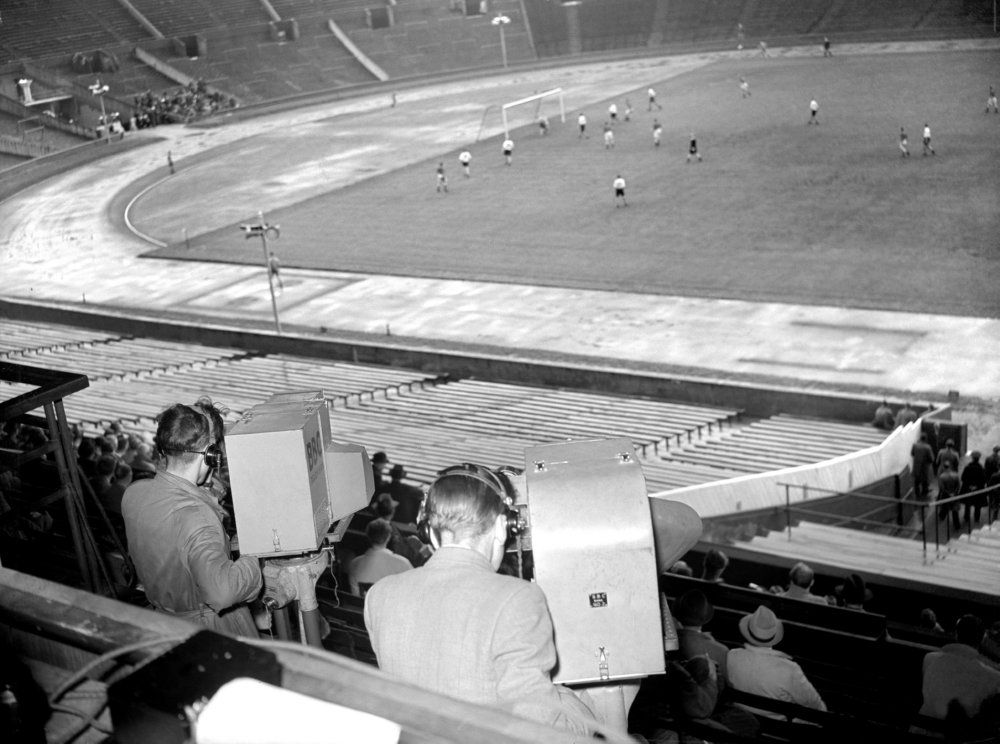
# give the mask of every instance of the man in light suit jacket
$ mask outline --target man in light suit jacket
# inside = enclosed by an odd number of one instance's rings
[[[510,500],[505,487],[493,472],[476,466],[461,466],[444,470],[428,491],[425,513],[436,551],[423,567],[382,579],[367,593],[364,617],[381,670],[427,689],[464,700],[492,706],[563,729],[586,734],[595,722],[591,708],[567,688],[551,683],[551,673],[556,664],[553,629],[544,594],[536,584],[496,573],[504,556]]]

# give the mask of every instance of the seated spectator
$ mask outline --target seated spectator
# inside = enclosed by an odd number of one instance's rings
[[[798,562],[791,569],[789,573],[789,585],[787,589],[779,593],[780,596],[821,604],[827,604],[827,598],[813,594],[809,591],[814,582],[814,572],[805,562]]]
[[[713,548],[706,553],[703,563],[702,580],[719,583],[723,583],[722,575],[728,565],[728,557],[720,550]]]
[[[133,472],[132,476],[133,480],[139,480],[155,476],[157,468],[155,458],[155,453],[152,446],[146,443],[141,443],[137,449],[135,456],[130,464]]]
[[[919,714],[945,721],[956,704],[967,719],[976,718],[984,701],[993,696],[1000,694],[1000,671],[990,666],[979,650],[984,634],[983,623],[976,615],[966,614],[960,618],[955,627],[955,643],[946,644],[939,650],[928,653],[923,660],[922,705]]]
[[[1000,670],[1000,621],[995,621],[985,633],[980,645],[980,652],[990,665]]]
[[[104,507],[109,514],[120,516],[122,499],[125,490],[132,481],[132,468],[124,462],[117,462],[115,468],[111,485],[98,495]]]
[[[971,459],[962,471],[960,479],[960,494],[968,494],[978,492],[982,492],[966,501],[964,507],[964,519],[966,523],[971,525],[978,524],[980,520],[982,509],[987,504],[985,491],[986,483],[985,469],[980,462],[981,455],[980,451],[974,451],[970,455]],[[971,515],[974,521],[970,520]]]
[[[864,580],[860,575],[852,573],[845,579],[844,583],[836,587],[835,592],[839,605],[844,608],[865,611],[864,605],[874,597],[871,590],[867,588]]]
[[[739,629],[746,642],[743,648],[733,649],[728,652],[727,659],[728,681],[733,688],[745,692],[788,702],[823,711],[827,709],[820,695],[806,677],[801,668],[791,657],[773,648],[782,641],[784,631],[783,624],[770,609],[760,605],[753,613],[740,619]],[[765,711],[754,711],[772,717],[782,717],[776,714]]]
[[[394,464],[390,471],[390,482],[388,486],[388,491],[398,504],[395,517],[396,521],[408,524],[415,524],[424,496],[422,490],[414,486],[402,482],[407,473],[401,464]]]
[[[94,492],[99,498],[103,498],[104,493],[111,487],[117,462],[116,458],[110,454],[102,454],[97,461],[95,471],[95,477],[89,480]]]
[[[918,414],[911,406],[910,402],[906,401],[901,409],[896,413],[895,420],[895,424],[898,428],[914,422],[918,420]]]
[[[934,610],[930,608],[925,608],[920,611],[919,627],[934,633],[945,635],[945,631],[938,621]]]
[[[373,454],[371,458],[371,465],[373,473],[374,483],[374,493],[376,497],[385,490],[385,484],[383,475],[385,468],[388,463],[388,459],[386,453],[382,451],[378,451]]]
[[[77,461],[80,471],[87,480],[92,480],[96,474],[96,463],[97,453],[94,441],[88,437],[83,437],[77,449]]]
[[[714,639],[710,633],[703,631],[702,627],[710,621],[714,615],[714,608],[701,590],[695,589],[686,592],[679,597],[674,607],[674,617],[678,625],[677,633],[679,646],[677,653],[681,661],[687,661],[699,656],[706,656],[715,664],[721,680],[720,687],[724,689],[727,676],[726,658],[729,650],[726,646]]]
[[[895,428],[895,420],[894,415],[886,400],[883,400],[880,406],[877,407],[872,423],[873,427],[888,431]]]
[[[430,548],[422,543],[416,535],[411,535],[404,538],[398,526],[394,524],[396,508],[398,504],[389,493],[384,492],[377,495],[375,501],[375,512],[377,516],[390,524],[391,534],[388,546],[391,551],[405,558],[414,566],[422,566],[430,556]]]
[[[379,518],[368,523],[366,531],[371,547],[362,555],[352,560],[348,570],[350,589],[353,594],[362,596],[361,584],[371,585],[382,578],[414,568],[409,561],[389,550],[387,546],[392,535],[391,526],[387,520]]]
[[[683,560],[678,560],[668,569],[668,573],[689,577],[693,577],[693,571],[689,565]]]

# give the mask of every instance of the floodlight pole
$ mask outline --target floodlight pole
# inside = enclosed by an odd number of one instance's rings
[[[104,96],[109,90],[109,85],[102,85],[99,78],[98,78],[94,85],[88,86],[93,95],[99,97],[101,108],[101,117],[104,124],[106,140],[109,145],[111,141],[110,134],[110,127],[106,115]]]
[[[268,232],[273,231],[276,238],[280,235],[279,226],[275,225],[268,225],[264,220],[263,211],[258,212],[259,221],[258,225],[242,225],[241,228],[244,232],[247,239],[257,236],[261,238],[262,242],[264,265],[268,276],[269,288],[273,312],[277,334],[282,335],[282,330],[273,283],[273,274],[271,269],[267,238]]]
[[[502,58],[502,64],[505,69],[508,67],[507,52],[505,38],[505,26],[511,22],[511,19],[505,15],[499,14],[492,19],[491,23],[499,28],[500,34]]]

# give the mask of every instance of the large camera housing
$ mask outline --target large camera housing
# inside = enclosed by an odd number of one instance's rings
[[[373,473],[366,450],[359,444],[333,442],[327,405],[323,391],[293,391],[275,395],[251,409],[229,427],[225,440],[240,554],[268,557],[295,555],[320,549],[332,524],[368,506],[374,491]]]

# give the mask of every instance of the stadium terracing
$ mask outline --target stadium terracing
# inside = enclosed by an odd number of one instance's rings
[[[20,25],[29,2],[3,8],[4,95],[15,77],[33,77],[36,97],[60,113],[66,94],[77,103],[75,122],[51,134],[49,143],[94,132],[98,110],[81,91],[95,73],[67,69],[67,51],[103,50],[118,59],[113,103],[127,111],[133,93],[179,85],[164,71],[205,79],[240,105],[222,116],[128,133],[123,141],[71,148],[7,169],[0,208],[2,362],[88,377],[86,387],[62,398],[67,422],[97,434],[113,421],[147,435],[163,405],[209,393],[239,415],[275,390],[324,389],[338,432],[405,465],[412,483],[425,486],[440,468],[457,461],[519,464],[526,446],[547,441],[625,436],[633,441],[652,497],[684,501],[697,509],[708,529],[693,557],[723,544],[744,582],[766,576],[778,583],[794,561],[805,559],[830,581],[853,571],[901,608],[935,596],[972,611],[991,606],[997,593],[995,527],[920,541],[939,521],[921,517],[910,490],[909,452],[920,431],[963,438],[964,429],[949,422],[954,392],[996,399],[995,360],[1000,338],[995,312],[937,305],[931,314],[849,298],[842,304],[761,302],[752,297],[617,291],[587,277],[534,284],[539,271],[528,262],[508,262],[503,277],[482,270],[494,243],[468,244],[466,263],[431,247],[454,237],[446,220],[464,220],[460,203],[412,227],[413,249],[359,245],[355,230],[386,239],[375,226],[350,228],[353,249],[342,249],[337,224],[314,220],[296,237],[297,208],[328,210],[331,189],[383,208],[424,188],[426,164],[479,137],[473,179],[484,178],[499,129],[488,108],[536,89],[557,74],[571,79],[573,110],[588,108],[596,128],[607,101],[629,96],[646,129],[646,80],[657,82],[661,102],[686,73],[734,54],[734,28],[742,21],[749,38],[767,37],[772,55],[795,62],[818,54],[815,38],[830,34],[838,57],[867,54],[866,42],[891,42],[906,52],[957,46],[995,58],[997,46],[969,4],[942,1],[884,20],[849,3],[796,3],[797,14],[780,13],[766,3],[719,3],[720,17],[710,19],[693,3],[629,3],[630,12],[610,22],[599,4],[511,3],[493,8],[511,15],[506,54],[518,79],[499,83],[499,42],[488,18],[457,13],[443,2],[398,3],[391,23],[423,51],[403,55],[357,4],[272,4],[280,18],[267,23],[238,3],[178,3],[186,10],[155,15],[169,5],[132,3],[161,38],[114,3],[93,4],[85,14],[73,3],[51,25],[51,37]],[[259,209],[282,230],[270,246],[282,255],[284,288],[273,309],[256,242],[235,231]],[[339,150],[309,171],[310,153],[295,147],[299,130],[320,129],[334,121]],[[897,409],[908,399],[923,417],[908,427],[882,432],[869,424],[883,396]],[[330,20],[388,80],[372,82],[373,70],[335,42]],[[7,381],[1,397],[8,401],[32,387]],[[579,37],[557,33],[576,11]],[[453,31],[460,16],[468,31],[457,40]],[[552,138],[572,136],[573,118]],[[955,355],[954,338],[975,340]],[[166,173],[168,151],[178,173]]]

